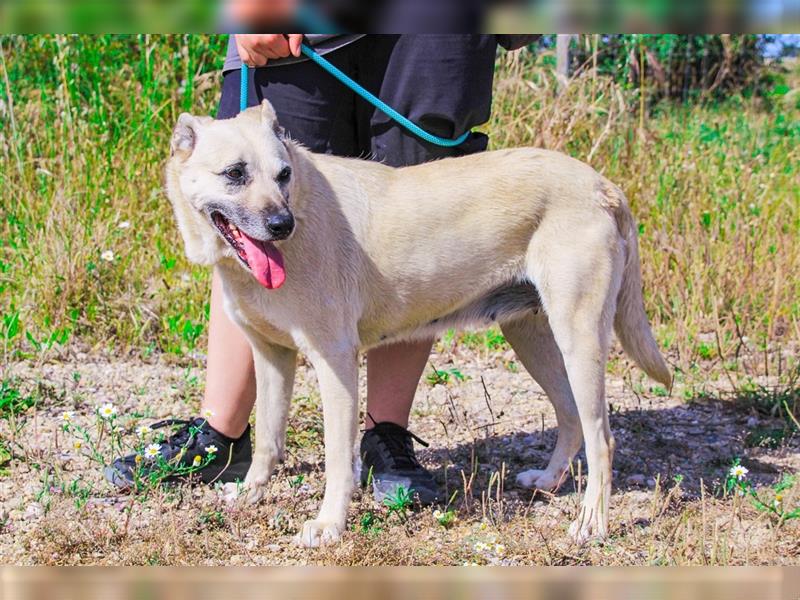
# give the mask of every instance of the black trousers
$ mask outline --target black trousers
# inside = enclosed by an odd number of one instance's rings
[[[487,121],[490,115],[493,73],[497,43],[495,35],[444,35],[410,34],[406,35],[368,35],[342,48],[324,55],[327,59],[378,97],[427,131],[446,138],[455,138],[472,127]],[[475,153],[486,149],[488,138],[483,134],[473,134],[459,147],[446,148],[425,142],[409,132],[365,101],[313,62],[305,61],[284,66],[249,69],[248,106],[257,105],[264,97],[272,103],[280,123],[290,136],[315,152],[379,160],[391,166],[406,166],[444,157]],[[217,119],[235,117],[239,108],[240,70],[225,73]]]

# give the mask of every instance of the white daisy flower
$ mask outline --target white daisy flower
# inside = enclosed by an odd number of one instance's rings
[[[141,425],[136,428],[136,432],[138,436],[143,437],[152,431],[151,427],[146,425]]]
[[[66,423],[69,423],[73,421],[75,415],[75,411],[64,411],[61,415],[62,421]]]
[[[204,409],[202,412],[202,417],[207,420],[211,418],[216,415],[215,414],[213,410],[208,409]]]
[[[130,222],[128,221],[123,221],[118,224],[118,228],[121,229],[128,229],[130,226]]]
[[[110,419],[117,415],[117,408],[111,403],[109,402],[102,405],[97,409],[101,417],[105,419]]]
[[[153,443],[147,446],[144,451],[144,456],[149,460],[153,460],[160,455],[160,444]]]
[[[740,481],[745,478],[749,471],[747,468],[741,465],[736,465],[731,468],[729,472],[730,476],[735,478]]]
[[[200,455],[196,455],[193,460],[193,466],[198,466],[200,465],[202,461],[202,457]]]
[[[115,257],[114,252],[111,250],[107,250],[101,253],[101,259],[107,262],[113,262]]]
[[[497,556],[501,557],[505,555],[506,551],[506,547],[502,544],[495,544],[494,551]]]
[[[83,444],[82,443],[80,440],[75,440],[73,443],[73,447],[75,450],[79,450],[81,449]]]
[[[480,541],[475,543],[474,548],[475,552],[484,552],[489,551],[490,547],[487,543]]]
[[[205,447],[204,450],[207,454],[215,454],[218,452],[218,448],[214,445],[212,444],[210,445]]]

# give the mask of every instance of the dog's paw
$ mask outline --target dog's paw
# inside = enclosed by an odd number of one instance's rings
[[[304,523],[302,528],[295,538],[295,542],[299,545],[309,548],[315,548],[324,545],[339,542],[343,528],[338,523],[321,520],[309,520]]]
[[[552,491],[558,488],[561,478],[545,470],[528,470],[517,474],[516,481],[519,486],[530,489],[537,489],[545,491]]]
[[[571,524],[569,528],[569,534],[576,544],[581,545],[593,540],[604,540],[607,536],[607,526],[602,520],[596,511],[592,511],[587,515],[585,511],[582,511],[581,515],[574,521]]]
[[[255,475],[252,466],[245,477],[244,486],[244,497],[246,502],[250,504],[257,504],[263,499],[266,494],[268,477],[261,474]]]

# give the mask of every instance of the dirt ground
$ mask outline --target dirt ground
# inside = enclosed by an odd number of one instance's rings
[[[609,375],[607,393],[616,445],[610,539],[577,547],[566,531],[577,510],[582,477],[570,477],[554,497],[515,487],[516,473],[545,465],[556,439],[554,412],[541,390],[508,353],[456,348],[433,354],[431,363],[439,369],[457,369],[464,379],[451,375],[449,384],[421,381],[410,429],[431,444],[418,450],[420,458],[453,497],[454,522],[445,528],[429,508],[401,517],[374,502],[369,494],[356,492],[342,544],[315,550],[300,549],[291,540],[298,527],[318,509],[323,489],[321,415],[313,372],[306,364],[299,367],[288,437],[288,459],[270,483],[269,497],[253,508],[237,497],[235,486],[167,488],[137,496],[119,495],[103,480],[100,466],[61,429],[63,411],[74,411],[73,421],[96,433],[96,407],[110,401],[117,408],[124,439],[133,441],[135,427],[163,418],[196,415],[202,390],[202,370],[177,366],[160,357],[147,362],[72,353],[65,360],[37,366],[25,362],[8,366],[23,393],[37,398],[36,405],[15,418],[0,421],[0,433],[13,454],[0,477],[0,562],[7,564],[200,564],[207,565],[342,564],[418,564],[422,565],[523,564],[659,565],[672,564],[800,564],[800,528],[796,520],[780,523],[736,494],[725,494],[721,487],[733,459],[740,456],[751,480],[766,491],[785,474],[800,472],[800,437],[795,433],[770,444],[751,443],[753,432],[778,427],[781,421],[721,393],[719,399],[685,398],[679,386],[670,397],[639,391],[629,380]],[[783,502],[799,502],[800,485],[784,492]],[[106,462],[114,456],[114,450],[102,439],[98,447]],[[586,472],[582,453],[575,471]]]

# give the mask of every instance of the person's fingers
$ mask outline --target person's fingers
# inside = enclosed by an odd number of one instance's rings
[[[264,47],[261,51],[264,55],[270,59],[278,59],[282,57],[282,55],[271,48],[267,47]]]
[[[288,56],[290,53],[288,42],[284,36],[279,34],[269,34],[256,37],[254,48],[259,52],[270,58],[276,59]]]
[[[251,61],[248,65],[258,67],[265,66],[270,58],[274,58],[261,53],[251,49],[250,54]]]
[[[253,67],[258,66],[264,66],[267,61],[267,57],[255,50],[253,36],[247,35],[242,35],[236,34],[235,41],[238,53],[243,63]]]
[[[293,56],[298,57],[301,55],[301,49],[303,34],[289,34],[289,38],[288,42],[291,53]]]
[[[235,39],[238,52],[243,62],[251,66],[264,66],[269,60],[283,58],[291,55],[300,56],[300,46],[302,42],[302,34],[290,34],[288,38],[281,34],[237,34]]]
[[[236,48],[240,58],[244,63],[248,64],[250,60],[250,55],[247,49],[243,43],[241,37],[237,34],[234,39],[235,39]]]

